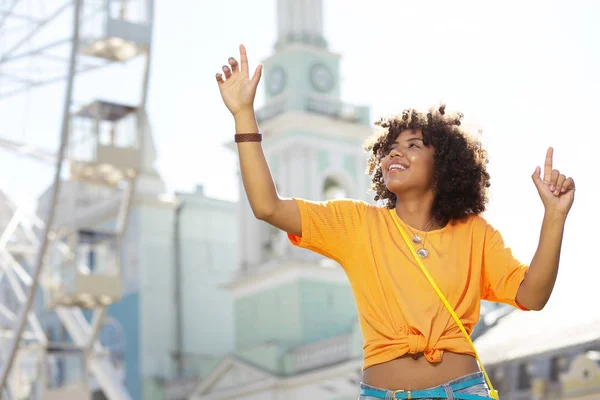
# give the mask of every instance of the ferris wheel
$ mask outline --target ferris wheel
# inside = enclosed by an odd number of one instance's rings
[[[16,196],[0,182],[0,397],[12,399],[86,399],[101,390],[106,398],[118,400],[131,398],[123,384],[123,370],[99,339],[106,317],[108,306],[121,298],[123,288],[121,273],[121,250],[136,189],[136,181],[144,165],[150,128],[146,108],[153,24],[154,0],[0,0],[0,158],[16,160],[9,165],[0,164],[0,174],[30,191],[37,184],[44,188],[34,211],[27,208],[22,195]],[[18,107],[26,111],[26,118],[16,117]]]

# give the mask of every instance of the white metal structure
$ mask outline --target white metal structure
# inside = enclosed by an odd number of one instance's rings
[[[0,191],[0,397],[11,399],[91,399],[90,377],[109,399],[130,399],[120,375],[97,339],[108,305],[120,299],[122,289],[121,274],[121,247],[135,191],[136,178],[141,171],[144,157],[144,138],[149,136],[149,125],[145,108],[148,84],[154,1],[147,0],[0,0],[0,102],[56,82],[65,86],[59,145],[56,151],[41,150],[28,141],[4,137],[0,131],[0,148],[48,164],[53,170],[53,182],[40,201],[38,215],[28,215]],[[86,90],[84,103],[79,102],[76,88],[84,74],[102,68],[112,75],[101,82],[102,89],[112,85],[111,98],[120,96],[128,85],[140,88],[136,101],[107,101]],[[68,337],[58,342],[46,336],[39,314],[55,313]],[[78,376],[68,376],[69,382],[52,376],[59,368],[78,372]],[[131,83],[132,69],[139,77],[142,84]],[[36,307],[35,296],[43,294],[44,304]],[[83,310],[94,312],[90,321],[85,318]],[[126,66],[128,75],[120,77]]]

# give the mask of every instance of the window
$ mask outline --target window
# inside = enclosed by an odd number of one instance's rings
[[[556,356],[551,359],[550,372],[550,382],[559,382],[561,373],[564,372],[567,361],[564,356]]]
[[[518,369],[517,386],[517,390],[527,390],[531,388],[531,378],[530,369],[527,363],[520,364]]]
[[[586,370],[583,370],[583,379],[585,380],[589,380],[590,378],[590,371],[588,369],[584,369]]]
[[[332,177],[326,177],[323,187],[323,196],[325,200],[330,200],[343,198],[347,198],[348,196],[347,192],[339,182],[339,181]]]
[[[488,374],[492,383],[496,390],[503,391],[504,383],[505,366],[501,365],[496,365],[489,369]]]

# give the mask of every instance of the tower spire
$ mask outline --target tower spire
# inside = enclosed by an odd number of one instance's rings
[[[303,43],[325,48],[328,47],[323,35],[323,12],[322,0],[278,0],[277,5],[277,18],[278,36],[276,49],[294,43]]]

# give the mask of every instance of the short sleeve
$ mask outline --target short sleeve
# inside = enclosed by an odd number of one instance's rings
[[[298,236],[288,233],[288,238],[293,245],[310,250],[336,261],[341,264],[351,251],[357,234],[361,226],[367,205],[364,201],[345,199],[340,199],[317,202],[294,198],[298,205],[300,211],[302,228],[302,235]]]
[[[516,302],[516,296],[520,286],[528,270],[528,266],[523,264],[514,257],[510,248],[506,247],[503,239],[500,233],[489,225],[486,232],[483,265],[483,289],[482,298],[489,301],[507,304],[511,305],[522,310],[528,310]]]

